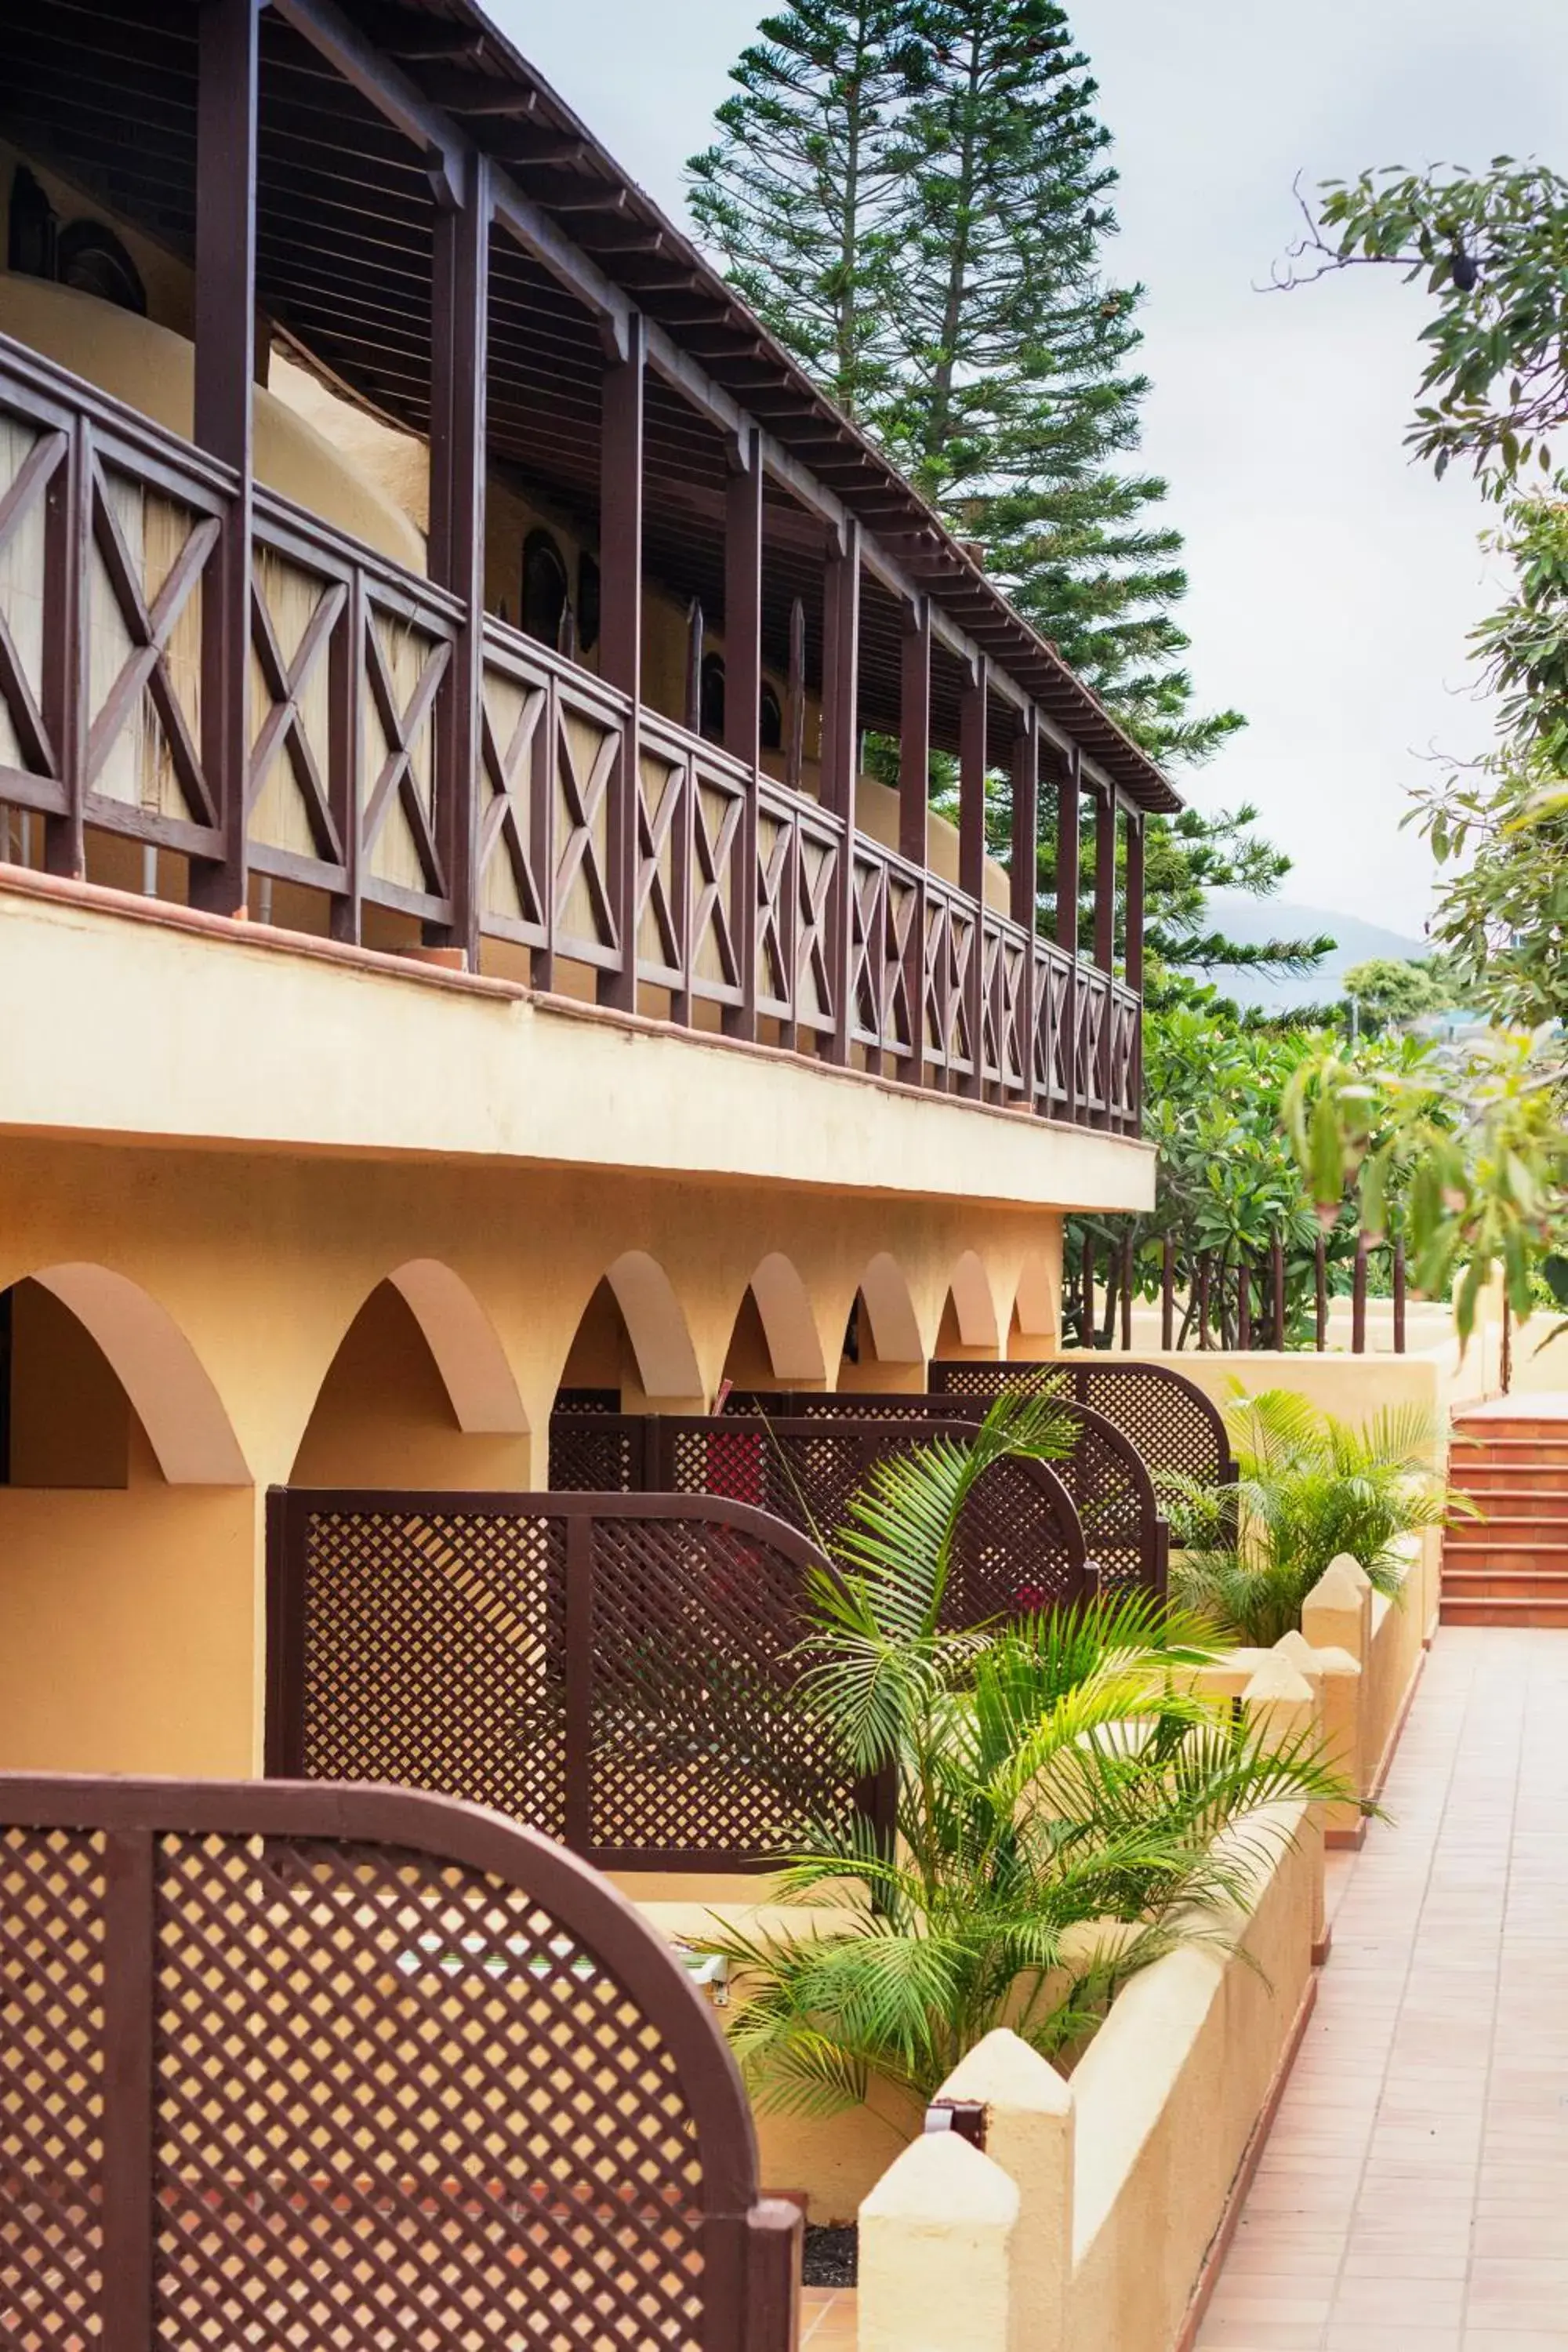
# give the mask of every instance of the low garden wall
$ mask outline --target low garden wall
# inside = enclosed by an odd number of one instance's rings
[[[978,2105],[984,2113],[984,2154],[948,2132],[921,2137],[901,2153],[860,2207],[859,2352],[1173,2352],[1248,2155],[1258,2143],[1310,2011],[1316,1981],[1310,1956],[1321,1898],[1321,1843],[1306,1805],[1277,1808],[1280,1846],[1263,1872],[1249,1910],[1231,1921],[1233,1945],[1197,1944],[1171,1954],[1130,1982],[1068,2082],[1005,2028],[988,2036],[943,2084],[942,2098]],[[1289,1676],[1304,1709],[1311,1706],[1305,1683]]]
[[[984,2153],[949,2131],[921,2137],[902,2151],[861,2206],[859,2352],[1181,2352],[1189,2345],[1309,2014],[1327,1940],[1323,1921],[1322,1845],[1357,1841],[1364,1825],[1359,1805],[1276,1809],[1283,1836],[1227,1938],[1175,1951],[1127,1984],[1068,2082],[1009,2032],[990,2034],[943,2085],[942,2098],[977,2104],[984,2112]],[[1436,1595],[1435,1545],[1412,1537],[1405,1597],[1396,1602],[1375,1597],[1354,1561],[1337,1561],[1307,1599],[1302,1627],[1268,1652],[1237,1652],[1205,1673],[1203,1685],[1216,1696],[1237,1695],[1287,1736],[1311,1724],[1363,1798],[1379,1788],[1419,1673]]]

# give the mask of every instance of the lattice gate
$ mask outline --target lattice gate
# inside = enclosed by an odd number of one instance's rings
[[[601,1880],[528,1831],[447,1801],[390,1790],[0,1778],[0,2342],[16,2352],[789,2352],[796,2338],[797,2221],[793,2209],[758,2201],[754,2143],[745,2098],[721,2036],[661,1940]]]
[[[1231,1483],[1236,1475],[1222,1413],[1204,1391],[1174,1367],[1100,1357],[1074,1357],[1032,1363],[957,1359],[933,1360],[929,1367],[929,1387],[936,1395],[989,1400],[1018,1381],[1050,1375],[1077,1401],[1096,1409],[1127,1435],[1152,1473],[1176,1471],[1218,1486]]]
[[[826,1563],[805,1538],[751,1507],[711,1498],[275,1491],[269,1498],[268,1772],[275,1777],[390,1782],[481,1801],[559,1840],[603,1868],[760,1867],[776,1860],[805,1821],[886,1808],[885,1786],[860,1782],[835,1755],[823,1725],[795,1701],[806,1575]]]
[[[889,1415],[856,1414],[848,1399],[844,1414],[613,1415],[558,1409],[551,1422],[552,1490],[573,1490],[609,1462],[618,1445],[627,1487],[645,1486],[648,1500],[658,1496],[721,1496],[759,1508],[816,1542],[830,1544],[844,1522],[848,1502],[878,1462],[942,1436],[966,1445],[973,1432],[963,1420],[927,1417],[918,1431]],[[1093,1586],[1084,1532],[1072,1496],[1055,1466],[1024,1457],[997,1461],[977,1484],[956,1531],[946,1612],[947,1622],[961,1628],[1009,1613],[1080,1600]]]

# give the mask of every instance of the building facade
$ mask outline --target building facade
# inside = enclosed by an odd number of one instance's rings
[[[1063,1213],[1147,1205],[1153,1158],[1138,1138],[1143,826],[1173,791],[882,458],[829,404],[556,97],[467,0],[37,0],[0,25],[0,1767],[248,1774],[264,1738],[266,1489],[285,1483],[522,1489],[547,1486],[549,1413],[562,1387],[616,1391],[627,1407],[702,1412],[722,1385],[918,1387],[932,1353],[1039,1356],[1055,1343]],[[1052,804],[1060,881],[1053,924],[1036,908],[1035,844]],[[956,823],[930,811],[933,753],[952,763]],[[1095,839],[1093,911],[1080,940],[1079,836]]]

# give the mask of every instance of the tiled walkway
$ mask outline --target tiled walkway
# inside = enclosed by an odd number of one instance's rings
[[[801,2352],[856,2352],[856,2297],[853,2291],[808,2288],[804,2291],[801,2330]]]
[[[1449,1629],[1439,1633],[1384,1798],[1393,1822],[1373,1824],[1363,1850],[1339,1871],[1333,1945],[1318,2004],[1198,2342],[1208,2352],[1568,2352],[1568,1632]]]

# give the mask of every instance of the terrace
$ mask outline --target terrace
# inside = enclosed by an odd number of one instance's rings
[[[0,842],[16,864],[355,948],[445,963],[540,993],[1121,1136],[1138,1130],[1143,822],[1178,804],[1168,785],[882,459],[817,394],[500,37],[468,9],[353,10],[314,0],[192,9],[109,0],[16,17],[0,37],[0,166],[9,185],[8,273],[0,281]],[[1056,799],[1056,936],[1037,922],[1035,852],[1044,795]],[[929,812],[932,753],[954,763],[956,824]],[[1080,942],[1080,826],[1093,803],[1093,900]],[[1000,787],[1011,803],[1005,845],[986,814]]]

